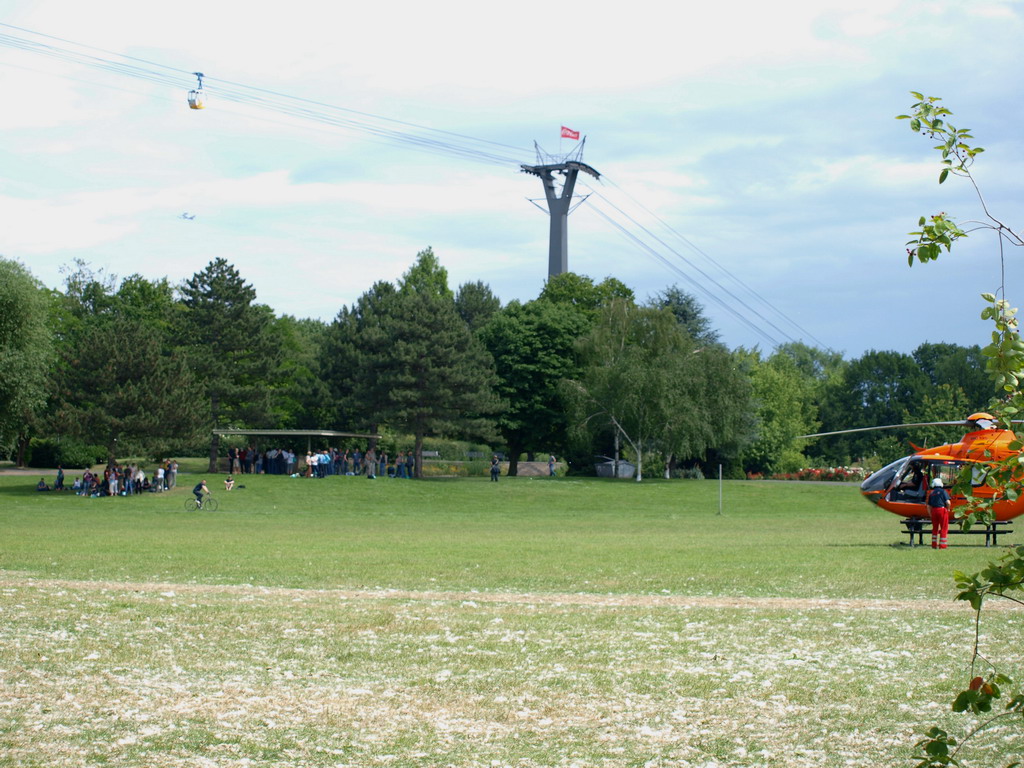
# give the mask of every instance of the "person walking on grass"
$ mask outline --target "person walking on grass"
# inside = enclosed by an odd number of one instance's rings
[[[493,455],[492,457],[490,469],[490,477],[492,482],[498,482],[499,477],[500,473],[500,463],[497,455]]]
[[[947,549],[950,508],[950,498],[948,492],[944,489],[942,479],[937,477],[932,482],[932,487],[928,497],[928,504],[932,527],[932,549]]]

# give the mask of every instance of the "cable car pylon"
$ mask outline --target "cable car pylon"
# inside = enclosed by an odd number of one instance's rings
[[[568,271],[567,219],[570,212],[573,192],[577,177],[581,170],[599,180],[601,175],[595,169],[581,161],[585,140],[585,136],[577,150],[559,162],[553,162],[558,159],[548,155],[534,142],[537,158],[537,165],[532,166],[521,164],[521,171],[541,178],[548,204],[548,211],[550,218],[548,278]],[[554,176],[556,172],[564,177],[560,196],[556,190]]]

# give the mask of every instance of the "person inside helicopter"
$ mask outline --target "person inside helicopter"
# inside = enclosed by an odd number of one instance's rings
[[[927,492],[927,480],[922,463],[918,461],[912,461],[894,488],[890,498],[894,501],[903,501],[924,503]]]

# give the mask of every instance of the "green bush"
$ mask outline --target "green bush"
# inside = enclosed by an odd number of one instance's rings
[[[464,462],[463,461],[462,466],[464,470],[464,475],[468,477],[488,477],[490,472],[490,460],[483,460],[476,459]]]
[[[106,449],[101,446],[88,445],[72,439],[33,438],[30,442],[26,463],[29,467],[44,468],[49,468],[61,466],[67,469],[84,469],[106,460]]]
[[[691,467],[685,467],[672,470],[671,475],[672,479],[681,479],[702,480],[706,478],[698,465]]]
[[[454,462],[467,460],[473,451],[489,457],[495,451],[491,446],[476,444],[466,441],[439,438],[425,437],[423,443],[423,451],[428,452],[437,452],[439,460]],[[412,452],[414,445],[414,438],[410,434],[393,438],[389,443],[380,442],[392,457],[396,455],[398,451]]]
[[[489,446],[473,444],[467,441],[454,440],[438,438],[424,438],[424,451],[435,451],[439,452],[439,458],[450,461],[465,461],[471,452],[479,452],[489,456],[494,451]]]

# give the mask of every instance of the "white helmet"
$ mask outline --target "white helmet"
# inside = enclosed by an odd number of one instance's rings
[[[933,488],[942,488],[944,484],[941,478],[937,477],[933,479],[931,484]]]

